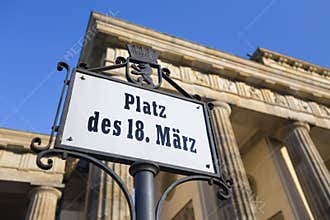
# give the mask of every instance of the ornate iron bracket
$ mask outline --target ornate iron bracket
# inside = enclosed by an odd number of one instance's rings
[[[200,100],[201,98],[197,95],[192,96],[181,87],[173,80],[170,77],[170,70],[166,68],[162,68],[157,62],[158,57],[160,53],[149,48],[133,45],[127,45],[129,53],[129,57],[125,58],[120,56],[116,58],[114,65],[93,68],[89,68],[85,63],[80,63],[77,67],[85,69],[92,72],[102,72],[119,68],[126,67],[125,75],[127,80],[132,83],[149,88],[157,89],[161,86],[163,79],[165,80],[180,93],[184,96],[188,98],[194,98]],[[157,84],[154,83],[152,78],[153,70],[154,68],[157,72]],[[138,79],[134,79],[134,75],[138,75]],[[132,69],[130,72],[130,68]]]
[[[138,46],[128,45],[129,57],[117,57],[114,65],[94,68],[88,68],[86,64],[81,63],[78,67],[93,72],[102,72],[126,67],[126,78],[129,82],[150,88],[155,89],[160,87],[164,79],[180,93],[186,97],[201,100],[201,98],[197,95],[192,96],[175,82],[175,81],[170,78],[170,70],[166,68],[162,68],[157,62],[159,53],[151,49]],[[61,158],[64,160],[68,157],[73,157],[83,159],[85,159],[100,168],[113,178],[123,192],[128,203],[131,216],[131,220],[136,220],[136,213],[134,209],[134,204],[131,196],[123,180],[111,169],[101,161],[87,154],[77,152],[68,150],[56,149],[50,149],[53,143],[55,133],[58,132],[58,122],[63,103],[63,100],[68,88],[70,82],[69,78],[70,74],[70,69],[69,65],[63,62],[59,62],[56,70],[61,71],[66,68],[66,74],[53,124],[47,146],[41,146],[41,138],[37,137],[33,138],[30,146],[31,150],[38,154],[36,162],[39,168],[47,170],[53,168],[53,159],[49,158],[56,156]],[[232,183],[231,180],[228,180],[222,175],[218,178],[200,175],[193,175],[177,180],[170,185],[165,191],[158,202],[155,213],[156,219],[159,219],[160,210],[164,201],[170,192],[176,187],[184,183],[192,181],[206,181],[211,185],[215,184],[220,187],[217,194],[219,199],[228,199]],[[155,69],[157,73],[157,83],[154,83],[152,76]],[[213,105],[209,105],[210,110]]]
[[[225,181],[220,178],[219,179],[206,176],[198,175],[191,175],[193,176],[188,176],[177,180],[170,185],[166,189],[159,200],[157,204],[155,212],[156,216],[156,220],[159,220],[161,207],[162,207],[163,203],[167,197],[169,193],[173,190],[178,186],[185,183],[193,181],[204,181],[208,182],[209,186],[214,184],[218,186],[219,187],[218,196],[219,199],[222,200],[228,199],[230,197],[230,193],[232,182],[233,181],[229,180]]]
[[[103,163],[99,160],[86,154],[70,151],[58,149],[50,149],[42,151],[38,154],[36,162],[38,166],[43,169],[48,170],[52,168],[53,164],[53,160],[47,157],[56,156],[61,158],[64,160],[68,157],[73,157],[81,159],[84,159],[93,164],[104,171],[115,180],[115,181],[123,192],[129,207],[131,218],[131,220],[135,220],[135,213],[133,200],[128,189],[122,179],[111,169],[105,164]],[[41,160],[44,158],[48,158],[47,162],[45,163]]]
[[[64,94],[65,96],[66,89],[69,84],[69,82],[70,68],[68,64],[64,62],[59,62],[57,65],[57,70],[59,71],[63,71],[61,70],[66,69],[66,73],[64,83],[62,88],[60,97],[53,124],[48,143],[47,145],[42,147],[41,144],[41,138],[37,137],[36,137],[32,139],[30,147],[33,152],[38,153],[45,150],[48,150],[51,146],[54,139],[54,135],[58,130],[58,125],[57,125],[59,117],[61,111],[61,107],[63,102]]]
[[[104,171],[113,178],[123,192],[127,201],[130,210],[131,220],[135,220],[136,218],[134,207],[133,199],[130,195],[129,191],[122,179],[110,168],[99,160],[89,155],[72,151],[59,149],[51,149],[55,134],[58,130],[58,122],[60,113],[62,108],[63,102],[64,97],[67,91],[67,89],[70,83],[69,79],[70,73],[70,69],[69,65],[64,62],[59,62],[57,65],[57,70],[61,71],[66,68],[66,73],[64,83],[61,91],[61,95],[59,100],[58,105],[50,135],[49,140],[46,146],[41,146],[42,142],[41,138],[37,137],[33,138],[31,142],[30,147],[33,152],[38,153],[36,161],[38,167],[45,170],[50,170],[53,166],[53,159],[49,158],[55,156],[59,157],[64,160],[68,157],[72,157],[81,159],[85,159],[91,163],[95,165]],[[118,57],[114,68],[118,68],[122,67],[126,65],[124,58]],[[43,160],[47,158],[46,162]]]

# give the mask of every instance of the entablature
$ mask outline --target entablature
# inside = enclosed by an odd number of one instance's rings
[[[221,100],[239,107],[252,110],[286,119],[304,121],[316,126],[328,129],[330,129],[330,108],[322,104],[311,101],[304,100],[291,95],[278,93],[267,88],[254,86],[242,81],[238,80],[229,79],[214,73],[204,73],[187,66],[180,66],[169,63],[167,61],[159,60],[160,65],[171,70],[171,78],[180,84],[184,88],[192,94],[197,94],[209,100]],[[124,49],[108,47],[105,51],[102,59],[105,66],[113,65],[116,57],[120,56],[127,57],[129,53]],[[118,77],[125,80],[125,73],[124,69],[117,69],[119,70],[109,72],[110,76]],[[164,83],[161,88],[172,92],[176,92],[168,84]]]
[[[187,41],[180,39],[136,25],[94,12],[93,11],[89,25],[89,30],[94,30],[94,36],[102,35],[101,39],[105,40],[106,36],[117,39],[112,43],[118,44],[115,46],[122,47],[127,43],[137,44],[150,47],[160,52],[160,58],[170,63],[189,66],[201,72],[210,72],[230,78],[248,83],[257,87],[267,88],[280,93],[299,97],[303,99],[330,105],[330,80],[323,76],[302,74],[298,71],[289,71],[272,67],[253,61],[245,59],[216,50],[212,49]],[[85,63],[84,54],[89,54],[85,51],[82,51],[81,61]],[[95,48],[95,41],[93,43]]]
[[[46,143],[49,139],[49,135],[38,134],[30,132],[8,129],[4,128],[0,128],[0,180],[6,181],[23,182],[28,183],[32,185],[41,185],[59,187],[65,186],[62,184],[63,178],[65,171],[65,161],[59,158],[54,158],[54,166],[50,170],[44,171],[37,167],[36,160],[37,155],[33,153],[30,149],[30,144],[33,137],[38,136],[42,139],[43,143]]]

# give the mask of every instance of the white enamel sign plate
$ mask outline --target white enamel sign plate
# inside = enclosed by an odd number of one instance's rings
[[[217,169],[213,162],[214,155],[209,127],[205,105],[200,102],[141,88],[130,84],[99,77],[89,73],[75,72],[66,103],[61,122],[59,136],[56,147],[86,152],[111,158],[120,158],[129,163],[139,159],[153,161],[168,169],[183,171],[193,171],[193,173],[207,173],[215,176]]]

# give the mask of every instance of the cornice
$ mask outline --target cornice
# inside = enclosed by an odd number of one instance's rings
[[[254,53],[251,58],[251,60],[253,60],[269,66],[272,67],[277,67],[267,62],[264,61],[266,60],[270,60],[282,67],[286,68],[290,68],[296,71],[301,72],[307,75],[307,76],[312,74],[314,73],[326,78],[330,79],[330,69],[313,64],[302,60],[298,59],[282,54],[263,48],[258,48]]]
[[[250,60],[245,59],[187,41],[139,26],[117,19],[108,16],[93,12],[91,16],[91,24],[95,25],[95,29],[98,33],[102,33],[109,36],[117,38],[118,42],[123,45],[126,43],[134,43],[151,47],[156,50],[161,52],[161,58],[174,62],[178,62],[199,70],[225,75],[228,77],[244,81],[261,87],[265,87],[282,93],[289,94],[306,99],[322,103],[328,105],[330,102],[330,80],[320,76],[310,76],[296,72],[291,72],[284,69],[278,69]]]

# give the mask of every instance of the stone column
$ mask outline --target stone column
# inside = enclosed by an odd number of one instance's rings
[[[46,186],[35,187],[31,192],[31,197],[28,210],[26,216],[25,220],[54,220],[56,211],[57,203],[58,200],[61,196],[61,192],[57,189],[52,187]]]
[[[88,188],[87,190],[88,194],[86,202],[86,220],[128,220],[130,216],[129,208],[123,193],[113,179],[102,170],[94,165],[90,165],[89,177],[88,182]],[[129,174],[128,170],[129,166],[123,164],[108,162],[106,162],[108,166],[116,172],[121,178],[125,183],[129,190],[132,192],[133,186],[133,178]]]
[[[299,180],[301,184],[306,197],[315,219],[330,219],[330,177],[329,172],[326,167],[323,160],[320,155],[309,134],[310,129],[308,124],[299,122],[295,122],[281,130],[281,136],[286,146]]]
[[[214,108],[211,112],[211,117],[213,125],[216,144],[219,150],[222,170],[232,179],[233,183],[231,197],[230,201],[225,202],[231,206],[222,209],[222,216],[226,219],[256,219],[256,210],[251,189],[248,180],[240,154],[238,146],[230,120],[231,109],[228,104],[221,102],[214,102]]]

